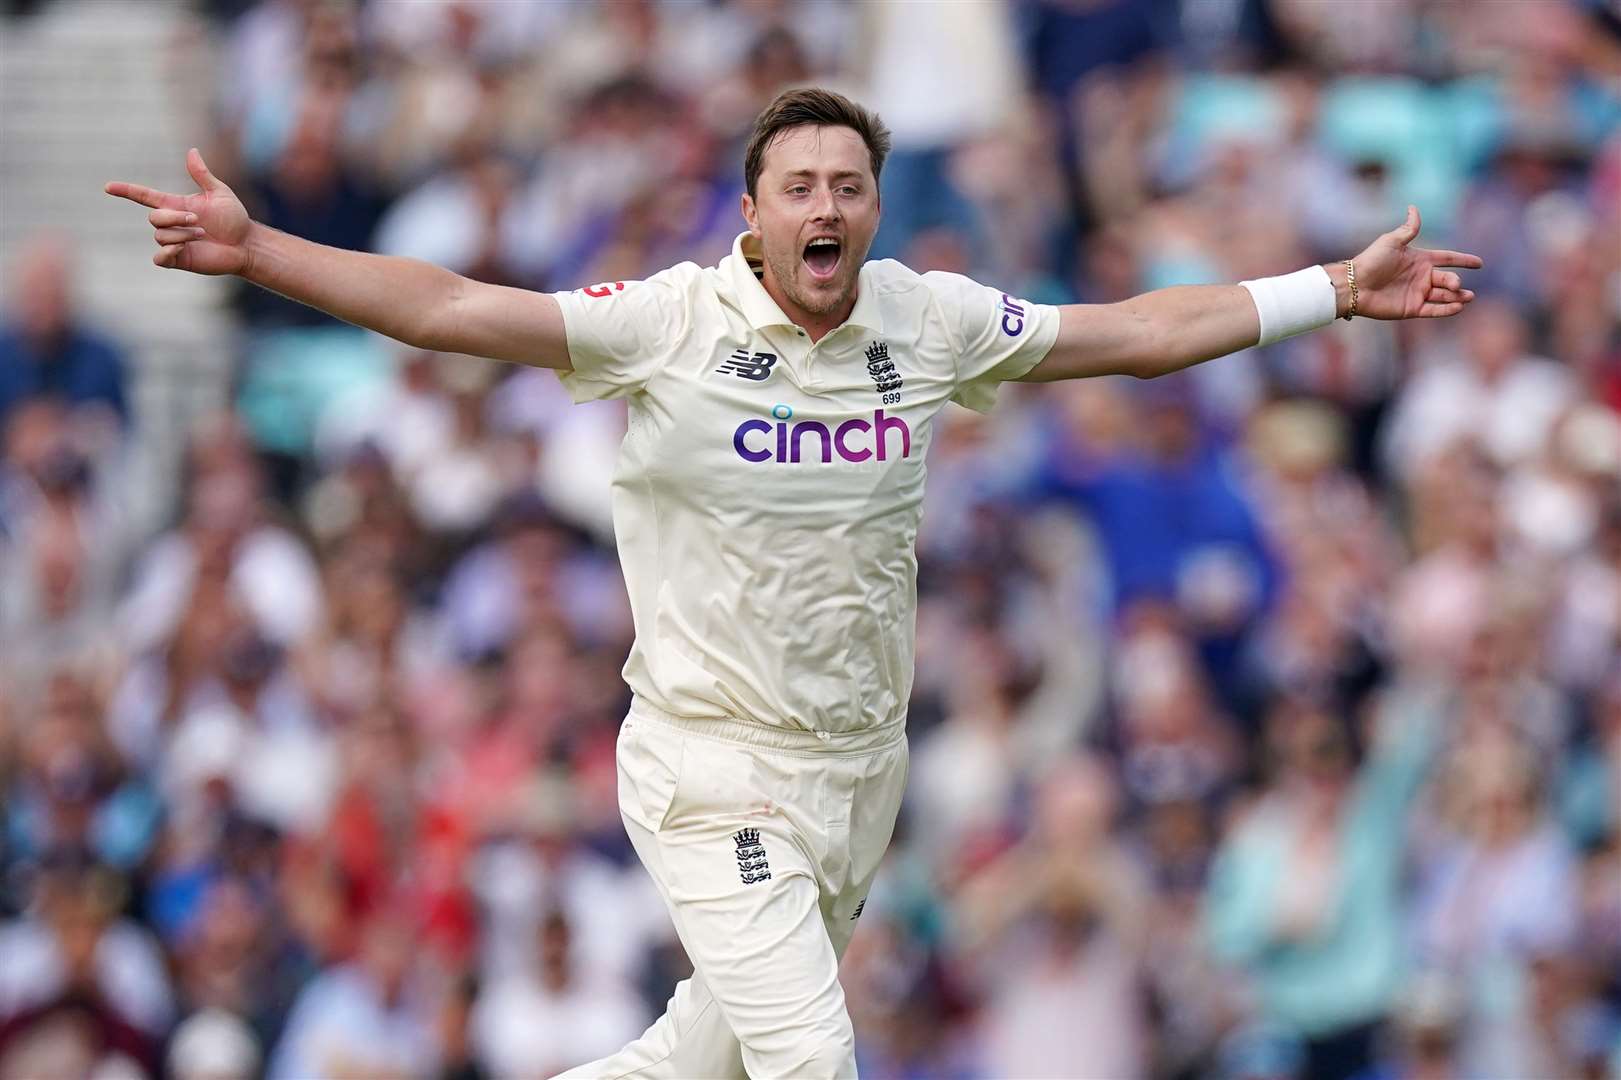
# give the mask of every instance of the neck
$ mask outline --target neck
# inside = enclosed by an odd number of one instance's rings
[[[820,314],[808,311],[789,298],[776,279],[768,262],[763,269],[761,281],[766,291],[793,323],[806,331],[812,342],[818,341],[828,333],[842,324],[850,317],[857,299],[857,289],[853,288],[848,296],[831,310]]]

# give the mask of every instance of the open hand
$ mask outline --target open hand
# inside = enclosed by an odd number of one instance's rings
[[[1410,246],[1421,228],[1418,207],[1409,205],[1405,223],[1378,238],[1354,259],[1358,290],[1356,315],[1387,320],[1446,317],[1458,314],[1474,299],[1474,292],[1463,287],[1460,276],[1441,267],[1482,268],[1483,260],[1478,256],[1454,251],[1422,249]]]
[[[135,184],[115,181],[104,186],[107,193],[153,208],[149,217],[159,249],[152,258],[155,265],[210,275],[243,273],[249,263],[247,242],[253,223],[237,196],[208,170],[199,151],[192,147],[186,157],[187,170],[201,191],[190,195],[170,194]]]

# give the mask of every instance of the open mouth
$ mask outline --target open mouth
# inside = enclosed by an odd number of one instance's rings
[[[806,247],[803,258],[814,279],[821,283],[832,278],[840,263],[842,248],[838,240],[831,238],[818,238],[811,241]]]

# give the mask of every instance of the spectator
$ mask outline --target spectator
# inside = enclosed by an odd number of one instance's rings
[[[178,960],[177,990],[188,1015],[173,1035],[170,1054],[184,1053],[187,1027],[202,1028],[196,1053],[222,1054],[229,1048],[234,1061],[251,1055],[254,1071],[266,1045],[273,1045],[300,985],[313,974],[312,957],[286,937],[284,928],[277,925],[275,908],[261,883],[229,867],[230,841],[225,842],[211,878],[199,888],[201,899],[180,928],[173,948]],[[227,1038],[226,1029],[242,1029]]]
[[[1263,1018],[1305,1039],[1305,1073],[1315,1077],[1350,1077],[1371,1065],[1380,1028],[1403,978],[1399,876],[1403,834],[1409,810],[1439,738],[1442,705],[1430,691],[1412,687],[1396,690],[1378,712],[1372,749],[1358,768],[1350,732],[1333,717],[1302,703],[1281,702],[1268,716],[1267,735],[1276,770],[1265,793],[1243,813],[1223,844],[1212,872],[1206,916],[1210,945],[1219,958],[1255,980]]]
[[[1443,359],[1414,378],[1399,397],[1385,434],[1386,457],[1395,474],[1410,479],[1432,458],[1469,432],[1477,432],[1483,449],[1497,465],[1508,467],[1539,453],[1556,418],[1570,400],[1569,376],[1556,363],[1530,354],[1524,317],[1504,301],[1488,299],[1463,331],[1462,357]]]
[[[32,860],[60,850],[86,850],[112,866],[127,870],[142,862],[152,845],[161,808],[144,774],[125,767],[101,724],[98,688],[78,673],[65,668],[49,676],[39,693],[37,708],[24,714],[28,721],[20,726],[19,771],[2,813],[9,853],[12,859]]]
[[[1249,497],[1231,464],[1201,432],[1184,384],[1148,391],[1127,440],[1094,456],[1070,441],[1054,444],[1044,476],[1044,489],[1084,510],[1096,525],[1110,570],[1116,610],[1125,610],[1137,601],[1175,601],[1193,621],[1193,630],[1219,667],[1225,682],[1232,676],[1232,650],[1239,636],[1272,600],[1276,578],[1275,560],[1253,514]]]
[[[503,804],[491,806],[481,824],[482,842],[468,864],[471,888],[480,902],[485,922],[481,972],[491,980],[491,992],[508,977],[533,973],[525,960],[546,947],[535,943],[544,930],[539,913],[551,909],[567,923],[568,952],[580,978],[617,992],[636,984],[650,944],[665,936],[662,902],[653,887],[587,846],[573,824],[580,817],[578,788],[556,770],[542,780],[508,792]]]
[[[401,912],[384,908],[361,928],[358,954],[351,962],[330,969],[307,984],[299,996],[268,1064],[268,1080],[302,1080],[312,1077],[339,1077],[379,1074],[426,1078],[434,1073],[437,1057],[426,993],[413,945],[411,927]]]
[[[950,164],[955,150],[1017,120],[1016,59],[1010,13],[1000,6],[935,3],[926,11],[880,5],[864,8],[861,35],[867,49],[868,105],[884,117],[894,137],[894,149],[885,168],[884,187],[890,197],[880,232],[873,245],[873,257],[898,257],[921,231],[943,226],[964,234],[981,230],[974,207],[959,190]]]
[[[1108,773],[1097,760],[1080,759],[1056,763],[1043,779],[1030,836],[963,886],[958,912],[961,948],[978,955],[990,1001],[983,1017],[986,1066],[991,1076],[1141,1076],[1147,1061],[1141,973],[1146,889],[1140,870],[1109,836],[1117,796]]]
[[[266,642],[281,646],[296,644],[314,628],[321,609],[320,583],[314,561],[288,530],[265,518],[272,507],[263,495],[263,476],[238,421],[224,417],[199,432],[189,455],[194,474],[186,521],[151,545],[139,565],[121,616],[130,649],[138,654],[166,640],[176,628],[182,602],[200,582],[218,581],[241,604]]]
[[[75,1039],[94,1060],[116,1053],[149,1070],[155,1068],[158,1046],[171,1020],[171,995],[161,953],[151,935],[133,921],[118,915],[125,884],[118,875],[81,849],[62,848],[48,854],[38,862],[31,903],[23,915],[0,926],[0,1058],[25,1052],[19,1046],[40,1037],[47,1027],[71,1024]]]
[[[497,518],[498,538],[470,549],[451,571],[446,582],[443,609],[450,641],[459,656],[473,659],[503,648],[528,628],[547,628],[559,621],[588,639],[616,639],[623,629],[624,605],[604,593],[598,554],[577,546],[569,532],[533,493],[519,493],[505,501]]]
[[[579,1061],[602,1057],[637,1037],[652,1018],[638,999],[577,960],[571,949],[571,923],[560,911],[554,910],[540,915],[536,964],[494,981],[474,1006],[472,1025],[474,1043],[496,1074],[504,1076],[549,1076]]]
[[[999,845],[1014,807],[1019,776],[1032,764],[1024,760],[1017,742],[1014,688],[1016,669],[1001,642],[990,632],[964,635],[978,644],[964,651],[972,660],[958,666],[950,687],[945,719],[925,737],[914,754],[911,797],[918,816],[915,839],[920,851],[950,879]]]
[[[1461,1065],[1472,1075],[1503,1078],[1568,1072],[1561,1048],[1536,1022],[1532,972],[1538,963],[1554,963],[1575,943],[1579,870],[1571,849],[1548,812],[1545,783],[1538,779],[1533,748],[1509,728],[1483,720],[1448,762],[1447,811],[1450,837],[1432,857],[1413,911],[1419,961],[1448,973],[1467,989],[1468,1050]]]
[[[13,410],[0,457],[0,538],[9,532],[9,544],[0,542],[0,680],[9,674],[23,683],[65,665],[94,668],[98,679],[110,679],[119,665],[119,644],[111,626],[116,584],[127,551],[118,518],[90,459],[73,444],[68,412],[61,402],[37,398]]]
[[[74,309],[71,261],[65,237],[44,234],[30,241],[15,258],[15,292],[11,298],[9,318],[0,328],[0,431],[16,406],[38,397],[53,397],[72,406],[103,409],[124,426],[129,418],[124,357],[117,345],[84,326]]]

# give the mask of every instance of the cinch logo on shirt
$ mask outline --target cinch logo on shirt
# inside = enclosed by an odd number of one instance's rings
[[[1001,296],[1000,308],[1004,312],[1001,322],[1001,329],[1008,336],[1015,337],[1022,333],[1025,325],[1026,311],[1021,302],[1004,292]]]
[[[812,455],[819,449],[821,463],[831,463],[835,451],[844,461],[861,462],[874,458],[879,461],[888,461],[897,435],[901,458],[909,458],[911,446],[910,429],[902,418],[886,416],[882,409],[876,410],[871,421],[864,418],[849,418],[831,429],[820,421],[805,420],[789,425],[794,411],[788,405],[776,405],[772,410],[775,424],[756,418],[743,421],[735,430],[733,441],[738,456],[749,462],[801,463],[803,457],[805,436],[814,435]]]

